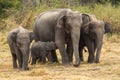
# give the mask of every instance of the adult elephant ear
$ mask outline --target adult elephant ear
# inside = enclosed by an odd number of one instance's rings
[[[90,16],[88,14],[84,13],[82,15],[82,19],[83,25],[84,25],[91,21]]]
[[[30,42],[32,42],[34,38],[34,33],[33,32],[29,32],[30,40]]]
[[[105,31],[105,33],[110,33],[108,32],[112,33],[112,27],[110,23],[106,22],[104,22],[105,26],[104,25]]]
[[[71,10],[67,11],[69,10],[65,10],[61,11],[61,12],[58,16],[57,24],[57,28],[61,28],[65,27],[65,25],[67,17],[66,18],[67,13],[71,12]]]
[[[63,12],[62,11],[58,17],[59,17],[59,18],[57,22],[57,28],[63,28],[61,27],[65,26],[66,18],[66,13],[68,12],[64,11]]]

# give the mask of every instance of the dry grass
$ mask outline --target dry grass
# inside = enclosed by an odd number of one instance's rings
[[[105,36],[104,39],[104,43],[101,54],[100,63],[98,64],[88,64],[87,62],[87,58],[88,54],[86,53],[84,53],[85,59],[85,61],[81,63],[80,67],[76,68],[72,66],[66,67],[65,67],[60,64],[40,64],[38,63],[34,66],[29,65],[30,69],[29,71],[21,71],[17,69],[13,69],[12,66],[12,59],[10,53],[9,48],[6,41],[6,34],[0,33],[0,68],[0,80],[34,80],[120,80],[120,41],[120,37],[116,35],[112,35],[114,36],[108,38],[108,37]],[[58,52],[59,59],[61,63],[61,58]]]

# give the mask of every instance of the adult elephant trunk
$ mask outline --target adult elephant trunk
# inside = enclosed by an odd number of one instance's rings
[[[75,56],[75,62],[74,66],[76,67],[79,66],[80,62],[79,53],[78,46],[79,46],[80,32],[80,28],[76,27],[74,27],[71,32],[71,36],[73,44],[73,49],[74,51],[73,52]]]
[[[29,47],[24,47],[22,50],[23,58],[22,69],[25,70],[29,70],[28,65],[29,53]]]

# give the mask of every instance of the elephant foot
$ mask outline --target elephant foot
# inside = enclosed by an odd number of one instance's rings
[[[63,66],[68,67],[71,65],[69,64],[62,64]]]
[[[93,57],[89,57],[88,59],[88,63],[94,63],[95,61]]]
[[[18,67],[13,67],[13,69],[18,69]]]
[[[35,65],[37,63],[31,63],[31,65]]]
[[[94,60],[88,60],[88,63],[94,63]]]
[[[59,61],[57,60],[53,60],[53,62],[59,63]]]
[[[70,66],[70,63],[62,63],[63,66]]]
[[[29,68],[27,67],[28,68],[23,68],[20,70],[25,71],[29,70]]]
[[[12,67],[15,69],[19,68],[18,67],[17,65]]]
[[[73,66],[75,67],[79,67],[79,64],[74,64]]]
[[[99,60],[95,60],[95,63],[100,63]]]
[[[83,57],[82,59],[81,57],[80,61],[84,61]]]
[[[79,63],[72,65],[75,67],[79,67],[80,63],[79,61]]]

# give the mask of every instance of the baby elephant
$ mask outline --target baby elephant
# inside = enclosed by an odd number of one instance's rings
[[[46,42],[38,41],[34,43],[33,43],[31,47],[31,53],[32,61],[31,65],[36,64],[36,62],[38,59],[42,61],[44,64],[46,61],[46,56],[48,60],[48,61],[52,61],[52,59],[49,53],[49,51],[57,49],[56,48],[56,47],[55,43],[51,41],[52,42]]]
[[[34,36],[32,32],[30,32],[26,29],[21,26],[19,26],[19,27],[10,31],[7,38],[8,44],[9,45],[12,57],[13,64],[13,68],[18,68],[18,64],[19,66],[19,68],[23,70],[29,70],[28,65],[29,51],[30,47],[29,49],[30,44],[34,38]]]

